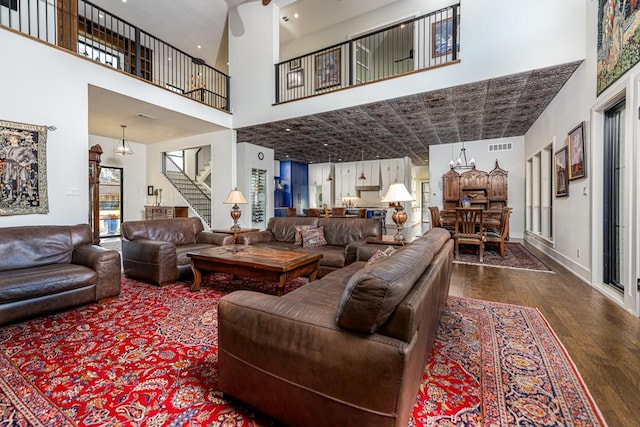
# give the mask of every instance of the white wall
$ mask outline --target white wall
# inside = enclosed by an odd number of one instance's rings
[[[0,217],[0,226],[32,225],[37,224],[67,224],[86,223],[88,219],[88,149],[92,144],[88,129],[88,88],[90,84],[132,97],[226,127],[232,127],[230,115],[192,101],[90,61],[3,29],[0,33],[0,51],[4,58],[11,58],[12,63],[17,65],[0,67],[0,79],[3,83],[0,107],[0,119],[32,124],[57,126],[57,131],[47,133],[47,171],[49,206],[49,215],[21,215]],[[134,219],[140,200],[137,194],[127,194],[126,206],[125,219]],[[138,176],[138,171],[128,171],[139,166],[128,164],[133,159],[125,159],[125,176]],[[223,165],[228,165],[232,150],[223,150]],[[78,195],[67,196],[67,188],[78,188]],[[140,182],[140,189],[146,193],[146,182]],[[138,148],[139,153],[145,148]]]
[[[230,53],[233,97],[241,107],[234,110],[234,128],[326,111],[424,92],[573,61],[584,59],[586,15],[583,0],[544,0],[533,2],[502,0],[485,0],[481,2],[464,2],[461,7],[461,63],[407,76],[400,79],[392,79],[289,103],[272,106],[274,98],[273,65],[278,62],[273,39],[263,35],[271,33],[271,16],[265,11],[250,16],[256,20],[244,25],[252,30],[239,38],[230,37]],[[415,2],[402,13],[396,11],[396,4],[378,17],[369,21],[366,25],[400,16],[415,8]],[[240,7],[259,8],[259,4],[251,2]],[[344,37],[344,30],[331,28],[325,34],[334,30]],[[270,64],[261,65],[269,56],[274,58]],[[398,8],[405,2],[397,2]]]
[[[502,138],[468,142],[464,142],[468,161],[473,157],[476,161],[476,169],[488,172],[494,169],[496,160],[498,161],[500,167],[508,172],[508,205],[513,208],[510,220],[510,237],[522,240],[524,232],[525,206],[525,193],[524,189],[525,175],[524,148],[524,137]],[[456,159],[460,153],[461,143],[450,144],[432,145],[429,150],[430,200],[430,206],[438,206],[441,210],[443,207],[443,189],[442,176],[449,171],[449,162]],[[500,151],[488,152],[489,144],[504,143],[511,142],[513,149],[508,151]]]
[[[640,314],[640,300],[636,284],[639,270],[638,261],[638,176],[639,160],[637,147],[638,143],[638,120],[640,65],[636,65],[596,98],[596,83],[598,2],[586,2],[586,29],[584,33],[586,59],[530,129],[525,136],[525,157],[528,158],[553,141],[554,152],[566,145],[565,137],[581,121],[585,122],[586,177],[569,182],[569,196],[564,198],[554,198],[554,245],[548,246],[540,243],[534,235],[527,235],[527,240],[549,254],[581,278],[634,314]],[[622,185],[624,192],[622,211],[622,225],[626,229],[624,246],[621,250],[624,292],[620,293],[602,283],[602,249],[603,173],[602,157],[604,111],[622,97],[626,97],[626,109],[625,138],[622,149],[622,157],[625,169]]]

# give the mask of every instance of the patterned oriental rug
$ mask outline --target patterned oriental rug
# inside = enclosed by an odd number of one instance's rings
[[[459,259],[454,259],[454,263],[476,265],[538,271],[553,272],[550,268],[537,258],[520,243],[516,242],[505,242],[505,248],[506,256],[502,258],[497,244],[485,246],[483,259],[483,263],[479,262],[478,248],[467,245],[461,245],[460,250]]]
[[[0,328],[0,425],[23,426],[213,426],[270,426],[279,424],[238,401],[226,401],[217,385],[217,302],[224,295],[239,288],[273,292],[273,285],[255,280],[233,280],[226,274],[207,275],[201,292],[191,293],[187,281],[160,288],[124,278],[121,297],[108,303],[89,305],[54,315]],[[606,425],[568,355],[537,309],[455,297],[450,297],[414,407],[410,427],[433,426],[529,425],[562,426]],[[287,291],[306,284],[306,279],[297,279],[287,284]]]

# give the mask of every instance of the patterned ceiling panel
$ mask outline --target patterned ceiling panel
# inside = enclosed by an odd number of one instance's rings
[[[524,135],[582,62],[578,61],[484,81],[358,106],[237,129],[239,142],[247,142],[274,149],[276,160],[290,159],[306,163],[327,163],[330,154],[332,162],[359,161],[364,151],[364,160],[409,157],[416,166],[428,166],[428,145]]]

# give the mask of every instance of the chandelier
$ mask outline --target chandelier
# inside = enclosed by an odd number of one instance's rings
[[[363,181],[367,179],[364,172],[364,150],[361,151],[362,170],[362,171],[359,178],[358,179]]]
[[[466,149],[464,145],[464,142],[462,142],[462,147],[459,155],[456,160],[452,159],[449,163],[450,169],[474,169],[476,165],[476,161],[473,157],[467,162]]]
[[[126,141],[125,136],[125,131],[126,125],[121,125],[122,129],[122,138],[121,145],[118,145],[115,149],[115,154],[122,155],[122,156],[129,155],[133,154],[133,151],[128,141]]]

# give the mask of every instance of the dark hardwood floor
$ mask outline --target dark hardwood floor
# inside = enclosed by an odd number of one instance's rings
[[[525,244],[528,249],[554,270],[556,274],[478,266],[454,264],[451,282],[450,294],[460,296],[539,308],[569,353],[609,426],[640,426],[640,319],[629,313],[596,290],[583,282],[543,253]],[[415,233],[420,231],[420,226],[410,228]]]

